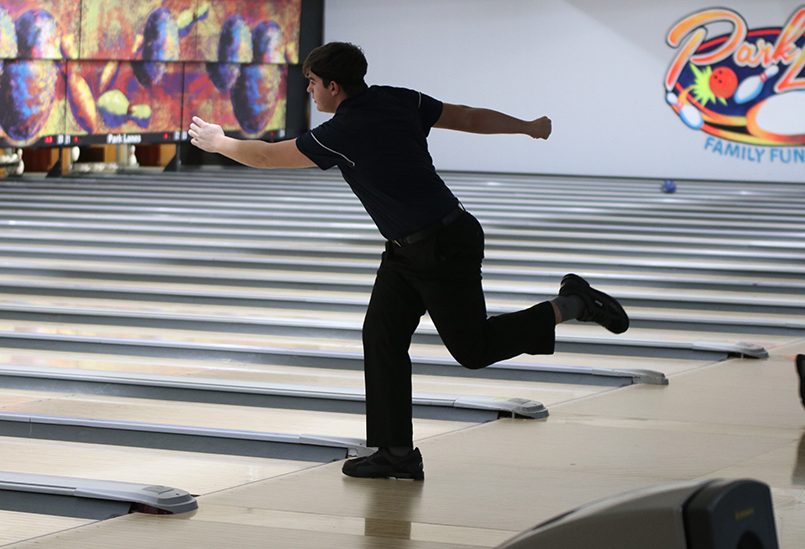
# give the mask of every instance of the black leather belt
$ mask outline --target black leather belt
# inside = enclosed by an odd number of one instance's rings
[[[439,232],[444,227],[452,223],[460,217],[466,211],[460,202],[457,207],[451,211],[437,223],[399,239],[388,240],[393,244],[399,247],[403,247],[409,245],[425,240]]]

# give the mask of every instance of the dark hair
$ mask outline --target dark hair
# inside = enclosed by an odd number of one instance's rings
[[[311,72],[320,77],[326,86],[332,81],[337,82],[348,96],[356,94],[364,90],[367,86],[364,81],[364,77],[367,71],[368,63],[361,49],[354,44],[342,42],[331,42],[312,50],[305,60],[303,66],[303,73],[307,78]]]

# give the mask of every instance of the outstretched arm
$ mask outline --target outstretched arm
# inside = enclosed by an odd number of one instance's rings
[[[481,134],[524,134],[536,139],[546,139],[550,136],[552,128],[551,120],[545,116],[529,121],[519,119],[491,109],[479,108],[444,103],[441,116],[434,125],[434,127]]]
[[[310,159],[299,151],[294,140],[290,140],[274,143],[270,143],[258,140],[241,140],[225,136],[221,126],[207,122],[198,117],[194,117],[188,133],[192,144],[207,152],[218,153],[248,166],[258,168],[294,168],[311,167],[316,166]]]

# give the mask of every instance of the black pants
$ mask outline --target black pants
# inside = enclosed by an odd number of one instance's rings
[[[483,258],[484,236],[481,226],[471,214],[466,213],[428,239],[403,247],[388,243],[378,271],[363,327],[363,342],[365,362],[367,445],[373,447],[404,446],[412,444],[411,360],[408,354],[412,336],[423,313],[428,312],[449,352],[464,368],[477,369],[522,354],[553,354],[555,334],[555,319],[551,303],[544,302],[522,311],[488,318],[481,283],[481,262]]]

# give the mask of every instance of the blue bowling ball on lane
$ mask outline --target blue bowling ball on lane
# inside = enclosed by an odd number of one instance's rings
[[[665,179],[661,185],[660,189],[664,193],[670,194],[675,193],[677,188],[675,182],[670,179]]]

